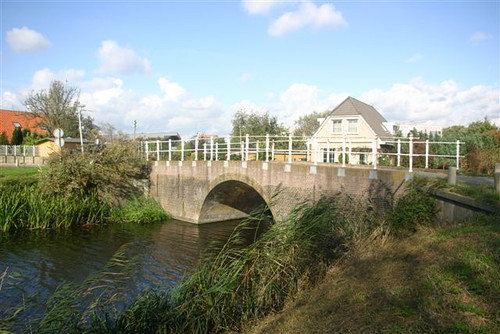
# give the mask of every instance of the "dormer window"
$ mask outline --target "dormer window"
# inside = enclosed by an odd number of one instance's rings
[[[332,120],[332,133],[338,133],[338,134],[342,133],[342,120]]]
[[[21,128],[21,124],[18,122],[13,122],[14,127],[17,128]]]
[[[358,133],[358,120],[356,119],[349,119],[348,122],[348,133]]]

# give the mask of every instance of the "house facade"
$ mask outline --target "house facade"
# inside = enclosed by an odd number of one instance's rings
[[[372,152],[381,148],[388,144],[387,141],[393,141],[393,136],[391,131],[387,129],[384,123],[387,123],[386,119],[373,107],[352,97],[348,97],[331,112],[326,118],[322,120],[320,126],[311,139],[311,149],[316,155],[313,154],[312,159],[318,162],[341,162],[346,159],[345,163],[362,164],[368,164],[373,163],[372,158]]]

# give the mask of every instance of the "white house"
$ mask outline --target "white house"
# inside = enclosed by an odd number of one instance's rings
[[[321,162],[342,162],[342,151],[345,155],[347,160],[349,156],[353,164],[365,163],[372,163],[372,152],[386,145],[386,141],[393,141],[393,136],[392,131],[385,126],[386,120],[375,108],[352,97],[348,97],[330,113],[330,115],[324,119],[311,139],[311,151],[316,152],[316,156],[312,156],[311,160]]]

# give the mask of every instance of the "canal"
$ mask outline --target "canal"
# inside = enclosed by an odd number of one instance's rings
[[[75,301],[82,309],[89,308],[95,300],[112,301],[114,306],[121,310],[128,305],[143,291],[150,288],[168,289],[176,286],[181,278],[196,266],[204,251],[215,243],[222,243],[226,241],[239,222],[225,222],[202,225],[195,225],[174,220],[170,220],[162,223],[148,225],[130,224],[117,224],[101,227],[80,228],[63,231],[22,231],[0,235],[0,329],[10,329],[16,331],[23,331],[36,326],[39,319],[47,309],[47,303],[56,291],[61,291],[64,287],[77,297]]]

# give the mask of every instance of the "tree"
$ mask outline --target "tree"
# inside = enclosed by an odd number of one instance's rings
[[[328,116],[332,111],[316,112],[316,111],[310,114],[302,116],[296,121],[295,120],[295,125],[294,136],[298,136],[309,137],[313,135],[316,132],[320,125],[317,118],[324,118]]]
[[[78,101],[79,91],[76,87],[67,87],[62,81],[52,81],[50,87],[49,91],[43,90],[36,92],[32,92],[25,101],[26,109],[30,112],[32,116],[41,118],[41,120],[37,125],[45,129],[52,135],[52,131],[57,128],[62,128],[65,136],[75,138],[79,137],[78,123],[78,114],[85,106]],[[94,127],[92,117],[81,118],[84,131],[84,137]]]
[[[15,127],[15,128],[12,134],[10,145],[21,145],[23,141],[23,133],[20,127]]]
[[[248,134],[252,136],[262,136],[267,134],[274,135],[279,135],[289,130],[279,123],[275,116],[270,116],[268,112],[261,114],[254,111],[249,112],[244,110],[239,110],[234,116],[232,122],[233,127],[232,132],[232,136],[244,136]]]
[[[4,130],[0,135],[0,145],[8,145],[9,143],[6,132]]]

